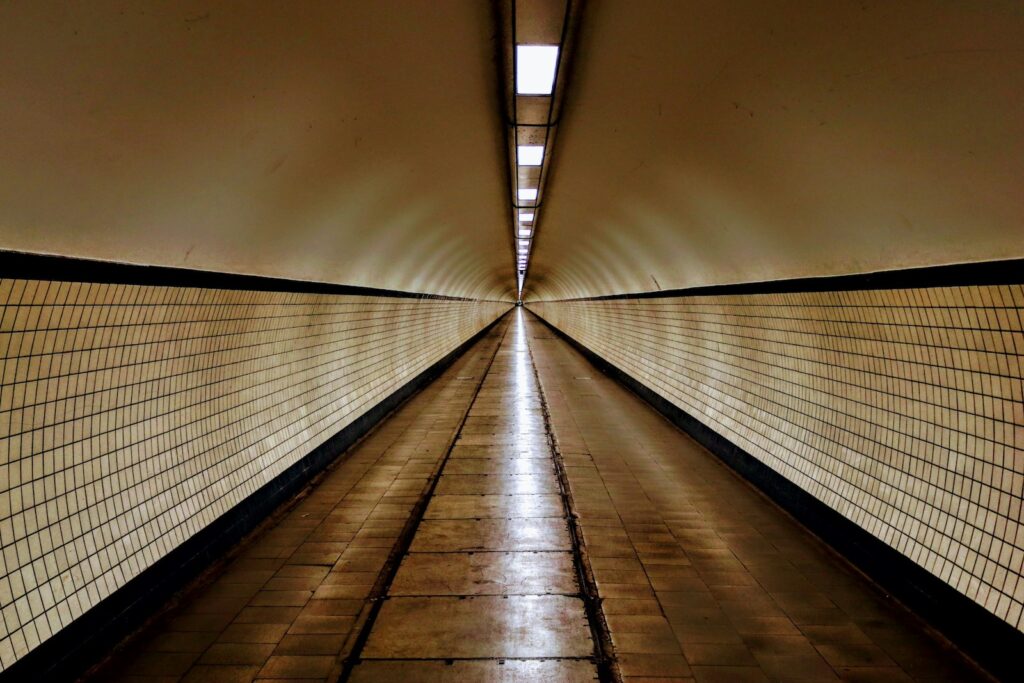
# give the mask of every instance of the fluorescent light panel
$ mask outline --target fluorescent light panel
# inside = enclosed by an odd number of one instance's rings
[[[543,163],[544,145],[518,145],[517,150],[517,161],[520,166],[539,166]]]
[[[533,221],[535,216],[535,212],[519,212],[519,221],[522,223],[529,223]]]
[[[516,87],[518,95],[552,95],[559,50],[557,45],[516,45]]]
[[[539,191],[535,188],[520,188],[518,191],[518,196],[519,200],[523,201],[527,201],[536,200]]]

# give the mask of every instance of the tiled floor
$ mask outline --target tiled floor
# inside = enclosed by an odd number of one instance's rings
[[[175,681],[334,680],[340,674],[354,681],[591,681],[596,679],[592,625],[585,612],[556,462],[561,462],[614,648],[618,673],[627,681],[968,681],[980,676],[956,652],[946,648],[770,503],[629,392],[605,377],[521,308],[358,446],[302,499],[241,549],[210,583],[185,595],[180,604],[118,653],[98,677],[103,680]],[[393,548],[404,550],[396,574],[386,571]],[[351,651],[359,660],[346,669],[340,660]],[[367,601],[376,584],[385,599]],[[549,449],[548,420],[559,452]]]

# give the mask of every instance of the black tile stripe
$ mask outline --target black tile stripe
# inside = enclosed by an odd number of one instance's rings
[[[998,285],[1020,283],[1024,272],[1024,259],[1009,259],[933,266],[832,276],[798,278],[744,283],[736,283],[650,291],[550,300],[552,302],[577,301],[589,301],[735,295],[823,292],[841,292],[869,290]],[[528,304],[542,302],[527,300]]]
[[[163,266],[143,265],[4,250],[0,250],[0,277],[12,279],[67,282],[138,285],[172,287],[191,287],[204,289],[346,295],[445,300],[471,300],[462,297],[281,278]]]

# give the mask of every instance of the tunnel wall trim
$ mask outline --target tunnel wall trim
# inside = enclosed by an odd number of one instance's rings
[[[200,270],[185,268],[102,261],[54,255],[12,251],[0,249],[0,271],[6,279],[42,280],[58,282],[78,282],[214,289],[240,291],[368,296],[450,301],[476,301],[463,297],[406,291],[236,273]]]
[[[655,290],[633,293],[619,293],[569,299],[526,300],[527,306],[531,303],[555,303],[589,301],[603,301],[727,295],[860,291],[869,290],[1019,284],[1024,272],[1024,258],[950,264],[897,270],[778,280],[711,285],[678,289]]]

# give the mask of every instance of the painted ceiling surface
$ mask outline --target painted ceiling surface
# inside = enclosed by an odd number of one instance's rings
[[[76,3],[41,0],[0,6],[0,248],[486,298],[514,298],[513,251],[510,234],[493,10],[480,0],[337,2],[166,1],[137,3],[105,0]]]
[[[583,18],[525,298],[548,299],[849,273],[1024,256],[1024,5],[1018,2],[933,1],[847,2],[741,0],[610,2],[589,2]]]

